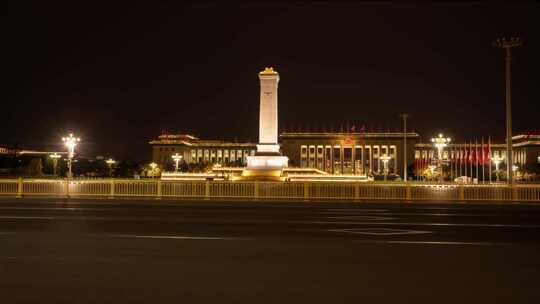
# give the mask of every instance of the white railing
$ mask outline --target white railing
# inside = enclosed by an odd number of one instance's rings
[[[224,198],[260,200],[264,199],[316,201],[323,200],[364,201],[375,200],[416,201],[509,201],[540,202],[540,184],[521,184],[510,187],[502,184],[494,185],[466,185],[399,183],[320,182],[316,181],[286,182],[180,181],[113,179],[20,179],[0,179],[0,196],[8,196],[25,197],[38,196],[111,198],[120,197],[182,198],[197,198],[201,199]]]

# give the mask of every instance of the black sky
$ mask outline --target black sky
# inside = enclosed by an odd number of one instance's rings
[[[266,66],[275,66],[281,77],[279,92],[280,128],[311,129],[356,123],[374,130],[398,129],[400,125],[399,112],[411,113],[410,126],[427,138],[440,131],[459,140],[491,135],[502,140],[504,135],[504,52],[491,46],[492,41],[502,35],[517,33],[525,39],[525,45],[514,52],[513,73],[514,131],[540,129],[539,84],[539,6],[531,3],[511,4],[454,3],[434,4],[299,2],[294,4],[263,2],[228,5],[209,2],[185,4],[157,4],[153,2],[137,2],[120,4],[85,1],[62,2],[36,1],[25,6],[9,7],[3,22],[6,33],[3,38],[5,88],[1,91],[2,111],[0,143],[19,144],[26,147],[42,147],[58,143],[60,137],[71,130],[83,138],[82,153],[147,160],[150,153],[148,140],[160,134],[162,130],[190,132],[204,138],[220,138],[256,141],[258,132],[258,72]]]

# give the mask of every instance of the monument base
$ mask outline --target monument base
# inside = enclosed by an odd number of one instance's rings
[[[273,181],[282,181],[286,179],[283,175],[283,168],[286,168],[288,165],[288,157],[276,155],[257,155],[255,156],[247,156],[247,167],[243,171],[241,176],[235,178],[235,180],[250,180]]]

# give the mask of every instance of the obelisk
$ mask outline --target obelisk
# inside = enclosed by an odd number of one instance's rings
[[[277,92],[279,80],[279,74],[270,67],[259,73],[260,87],[260,109],[259,132],[259,143],[257,146],[257,153],[275,153],[279,154],[278,135],[278,113]]]
[[[288,164],[288,158],[280,154],[278,140],[278,104],[277,93],[279,78],[279,74],[272,68],[266,67],[263,71],[259,73],[260,87],[259,140],[256,155],[247,157],[247,168],[243,171],[242,176],[246,179],[251,178],[265,180],[283,180],[282,171]]]

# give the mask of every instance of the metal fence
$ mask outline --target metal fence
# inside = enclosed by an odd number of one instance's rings
[[[377,200],[416,201],[428,200],[433,201],[503,201],[540,202],[540,185],[534,184],[519,184],[511,187],[502,184],[494,185],[468,185],[400,183],[316,182],[261,182],[201,181],[171,181],[149,180],[109,179],[20,179],[0,179],[0,196],[30,197],[35,196],[80,197],[112,198],[117,197],[140,197],[163,198],[197,198],[202,199],[225,198],[257,200],[291,200],[314,201],[336,200],[349,201]]]

